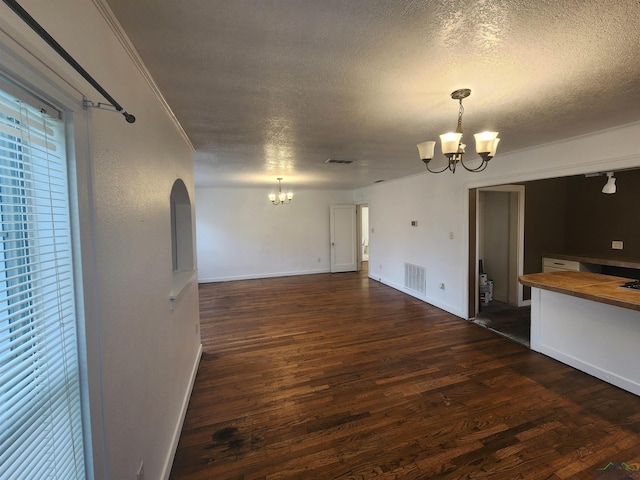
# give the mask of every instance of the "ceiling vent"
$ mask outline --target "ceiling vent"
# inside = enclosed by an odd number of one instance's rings
[[[325,163],[330,164],[350,164],[354,163],[354,160],[336,159],[334,159],[330,158],[326,160]]]

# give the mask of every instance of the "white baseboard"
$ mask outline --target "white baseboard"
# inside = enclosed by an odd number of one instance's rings
[[[397,284],[379,276],[371,275],[370,273],[369,278],[379,282],[404,293],[436,307],[446,311],[456,316],[467,320],[461,310],[453,306],[439,301],[430,297],[417,293],[405,288],[403,285]]]
[[[164,480],[168,480],[170,475],[174,460],[187,411],[198,369],[202,354],[202,344],[200,344],[191,373],[189,385],[183,399],[179,419],[175,428],[167,457],[162,472],[161,478]]]
[[[639,396],[640,396],[640,384],[613,372],[608,371],[602,368],[565,353],[543,344],[536,346],[535,351],[539,352],[599,379]]]
[[[198,278],[198,283],[208,283],[232,281],[257,279],[281,277],[303,275],[307,275],[325,273],[330,273],[330,269],[319,269],[317,270],[294,271],[288,272],[276,272],[256,274],[251,274],[231,276],[219,277]]]

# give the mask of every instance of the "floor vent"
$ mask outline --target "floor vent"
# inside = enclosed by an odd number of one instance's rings
[[[424,267],[408,263],[405,263],[405,288],[422,294],[426,294],[426,268]]]

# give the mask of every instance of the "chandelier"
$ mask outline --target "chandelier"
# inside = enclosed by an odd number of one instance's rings
[[[283,205],[291,203],[294,194],[290,192],[285,194],[282,191],[281,185],[282,177],[277,178],[278,182],[278,193],[277,195],[273,193],[269,194],[269,199],[273,205]]]
[[[429,141],[423,142],[417,145],[421,159],[425,164],[428,171],[432,173],[440,173],[448,169],[454,174],[458,162],[467,170],[471,172],[480,172],[487,168],[489,160],[495,156],[497,146],[499,141],[498,132],[491,132],[485,131],[474,135],[476,144],[476,152],[480,155],[482,162],[477,166],[473,168],[468,167],[464,162],[463,157],[466,145],[462,143],[463,130],[462,127],[462,116],[464,112],[462,100],[471,94],[471,89],[460,89],[451,93],[451,98],[455,100],[459,100],[459,110],[457,127],[455,132],[451,132],[440,135],[442,152],[448,159],[448,164],[440,170],[433,170],[429,167],[429,163],[434,155],[435,141]]]

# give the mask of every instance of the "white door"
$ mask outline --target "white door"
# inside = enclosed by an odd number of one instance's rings
[[[356,224],[356,205],[330,205],[330,230],[331,252],[331,273],[357,271]]]

